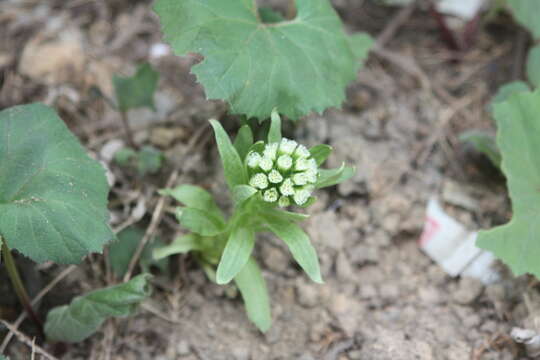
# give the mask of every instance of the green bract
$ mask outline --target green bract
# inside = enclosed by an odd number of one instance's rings
[[[331,148],[325,144],[308,149],[295,141],[281,137],[281,119],[275,110],[271,117],[271,124],[266,144],[262,142],[253,143],[253,135],[248,125],[242,127],[233,145],[226,133],[218,122],[212,121],[225,175],[236,207],[227,221],[208,192],[190,185],[181,185],[174,189],[166,189],[162,193],[171,195],[186,207],[177,208],[176,215],[181,225],[190,230],[191,234],[177,238],[171,245],[154,250],[154,257],[161,258],[177,253],[194,252],[196,258],[213,281],[223,285],[234,280],[243,296],[249,317],[262,332],[270,327],[270,308],[266,286],[255,261],[251,255],[254,247],[257,232],[270,231],[285,242],[295,260],[313,281],[322,283],[318,256],[307,235],[296,223],[308,217],[302,214],[280,210],[276,206],[300,205],[307,206],[315,200],[311,195],[314,189],[333,185],[352,176],[354,169],[343,166],[338,169],[324,170],[318,168],[330,154]]]
[[[193,72],[204,87],[209,99],[224,99],[229,103],[232,113],[245,115],[265,120],[276,106],[280,112],[293,120],[313,111],[321,112],[331,106],[340,106],[345,98],[345,86],[357,78],[357,71],[373,42],[368,35],[361,34],[350,37],[345,34],[342,23],[328,0],[297,0],[297,17],[289,21],[282,21],[265,10],[262,19],[254,0],[157,0],[154,8],[160,19],[165,40],[170,43],[176,55],[184,55],[190,52],[199,53],[205,57],[204,61],[193,67]]]

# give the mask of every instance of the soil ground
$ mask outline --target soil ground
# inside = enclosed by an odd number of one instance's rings
[[[476,199],[478,207],[472,210],[446,204],[446,209],[472,230],[506,222],[510,214],[503,181],[487,161],[458,142],[460,132],[474,128],[494,131],[487,104],[499,85],[521,77],[525,36],[508,18],[497,18],[480,28],[469,51],[450,51],[435,20],[424,10],[416,8],[379,49],[373,51],[358,78],[347,90],[347,100],[342,109],[330,109],[322,115],[312,115],[287,128],[288,135],[308,145],[324,142],[336,148],[329,165],[335,166],[344,161],[357,167],[355,179],[319,194],[319,202],[310,209],[311,218],[304,225],[320,255],[325,285],[312,284],[294,264],[285,246],[270,235],[260,237],[255,254],[261,261],[272,300],[273,326],[264,336],[248,321],[235,288],[213,285],[188,256],[173,259],[170,273],[156,273],[154,295],[133,318],[108,321],[96,336],[68,348],[64,359],[306,360],[449,359],[491,360],[520,358],[520,349],[508,337],[512,326],[527,326],[535,313],[523,298],[538,299],[538,287],[532,279],[504,276],[501,282],[487,286],[470,278],[452,278],[418,248],[418,240],[423,227],[427,200],[452,185]],[[164,187],[171,173],[179,170],[178,183],[193,183],[211,190],[225,208],[229,205],[213,140],[206,121],[213,116],[233,130],[238,120],[227,116],[225,104],[208,100],[188,69],[200,59],[196,55],[179,58],[162,51],[159,26],[148,1],[9,1],[0,3],[0,109],[27,102],[42,101],[58,109],[63,119],[93,154],[107,163],[115,179],[110,201],[114,227],[128,221],[137,203],[143,203],[147,212],[138,225],[146,227],[158,200],[155,190]],[[167,164],[159,174],[142,179],[109,161],[107,146],[123,140],[120,118],[103,97],[113,98],[112,74],[130,75],[138,63],[150,61],[162,75],[156,99],[157,111],[137,110],[129,114],[138,144],[150,144],[167,153]],[[92,255],[49,292],[39,311],[68,302],[73,295],[116,282],[102,256]],[[401,10],[371,1],[335,0],[334,4],[350,31],[365,31],[379,37]],[[19,258],[31,291],[35,293],[65,268],[48,263],[36,266]],[[4,273],[0,268],[0,316],[11,321],[19,314]],[[167,241],[180,231],[172,216],[166,215],[156,233]],[[7,352],[15,359],[30,359],[30,348],[13,338]],[[20,329],[32,335],[31,324]]]

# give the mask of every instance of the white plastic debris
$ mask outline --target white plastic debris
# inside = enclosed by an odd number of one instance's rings
[[[119,139],[113,139],[109,141],[101,148],[100,153],[100,155],[101,159],[107,163],[110,163],[114,157],[115,154],[120,150],[125,147],[125,142]]]
[[[171,54],[171,50],[169,46],[167,44],[161,43],[155,43],[153,44],[152,44],[149,51],[149,55],[152,60],[156,60]]]
[[[477,236],[477,232],[467,230],[464,226],[444,212],[439,202],[436,198],[431,198],[428,203],[426,220],[423,232],[419,240],[419,244],[423,251],[442,267],[448,274],[455,277],[460,275],[472,277],[480,280],[485,284],[489,284],[495,282],[500,279],[500,274],[491,266],[495,263],[495,258],[492,254],[475,246]]]
[[[472,20],[485,4],[487,0],[440,0],[437,4],[437,9],[442,13],[455,16],[467,21]]]
[[[532,330],[524,329],[515,327],[512,330],[510,335],[515,342],[524,344],[527,352],[527,355],[533,358],[540,356],[540,334]]]

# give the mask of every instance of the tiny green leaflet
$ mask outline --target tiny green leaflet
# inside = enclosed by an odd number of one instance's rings
[[[141,107],[148,107],[153,110],[155,110],[154,99],[153,99],[159,78],[159,73],[152,69],[151,64],[142,64],[137,69],[135,74],[131,77],[113,76],[113,84],[115,89],[118,109],[123,112],[125,112],[130,109]]]

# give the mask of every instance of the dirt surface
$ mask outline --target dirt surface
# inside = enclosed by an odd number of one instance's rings
[[[343,160],[359,169],[353,180],[318,194],[319,202],[310,209],[311,218],[304,225],[320,255],[325,285],[312,284],[293,262],[285,246],[270,235],[259,237],[255,256],[261,260],[272,300],[273,326],[264,336],[247,320],[240,297],[233,287],[220,287],[209,282],[188,256],[173,260],[170,274],[156,273],[154,294],[134,318],[110,321],[91,339],[69,347],[63,359],[307,360],[460,359],[486,360],[523,358],[509,336],[512,326],[530,326],[534,312],[525,299],[538,299],[538,286],[532,279],[504,276],[501,282],[487,286],[471,278],[452,278],[420,250],[417,243],[423,227],[427,200],[450,184],[473,194],[480,207],[470,210],[448,205],[447,210],[472,230],[507,221],[510,209],[500,175],[495,180],[487,162],[462,146],[457,139],[460,132],[469,128],[494,129],[486,106],[498,85],[520,76],[522,58],[519,48],[520,31],[507,19],[497,19],[480,29],[470,50],[460,53],[452,52],[440,36],[440,29],[427,12],[417,8],[370,57],[357,79],[348,89],[347,101],[341,110],[332,109],[288,126],[289,135],[308,145],[326,142],[335,148],[329,165],[338,167]],[[174,57],[161,45],[159,26],[148,1],[50,1],[9,1],[0,3],[0,108],[40,100],[57,108],[65,121],[94,155],[107,163],[115,180],[111,196],[112,225],[117,228],[133,219],[137,202],[147,210],[139,225],[147,226],[158,198],[155,190],[164,186],[172,172],[179,170],[178,183],[193,183],[210,189],[225,208],[228,204],[216,151],[206,120],[219,117],[230,130],[237,127],[236,119],[227,117],[225,104],[205,100],[204,93],[188,70],[200,59],[196,56]],[[157,111],[137,110],[129,114],[138,144],[151,144],[167,153],[167,165],[159,174],[141,179],[110,161],[109,148],[124,139],[119,115],[103,97],[113,98],[111,79],[113,74],[131,75],[138,63],[150,61],[162,75],[156,99]],[[102,256],[92,255],[47,295],[40,311],[68,301],[75,294],[119,281],[112,277]],[[336,0],[335,5],[350,31],[367,31],[376,38],[401,10],[382,6],[370,1]],[[24,273],[35,293],[65,267],[26,264]],[[0,268],[0,316],[12,321],[19,313]],[[157,232],[167,241],[180,231],[172,216],[166,215]],[[30,349],[15,338],[7,349],[14,359],[29,359]],[[32,335],[30,324],[21,329]]]

